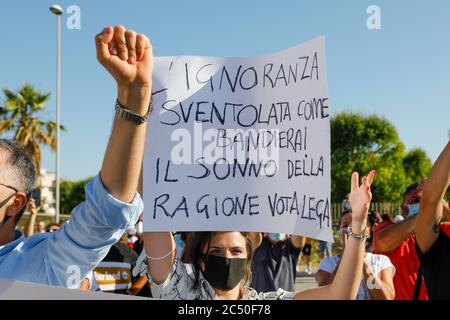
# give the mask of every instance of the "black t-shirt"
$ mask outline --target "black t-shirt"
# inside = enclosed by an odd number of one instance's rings
[[[427,289],[430,300],[450,300],[450,237],[448,236],[441,230],[438,237],[430,249],[424,254],[421,252],[416,240],[416,249],[424,275],[425,284]]]
[[[269,292],[278,290],[280,288],[292,292],[294,291],[296,272],[296,268],[301,248],[294,247],[290,239],[282,242],[276,245],[272,245],[266,237],[264,237],[260,246],[255,252],[252,265],[252,280],[251,287],[258,292]]]
[[[138,254],[126,244],[118,242],[111,247],[108,253],[103,260],[105,262],[123,262],[130,263],[132,267],[134,267],[138,258]]]

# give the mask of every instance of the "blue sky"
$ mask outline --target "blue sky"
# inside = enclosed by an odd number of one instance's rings
[[[94,1],[74,0],[57,2],[65,9],[72,4],[81,8],[81,30],[69,30],[64,26],[68,15],[63,16],[62,47],[62,123],[69,129],[61,138],[62,178],[79,179],[98,173],[111,127],[116,90],[115,84],[97,62],[95,56],[94,36],[106,25],[121,24],[147,34],[153,43],[155,55],[188,55],[248,56],[264,54],[284,49],[321,35],[326,37],[327,59],[330,105],[333,113],[345,110],[359,111],[368,114],[376,113],[387,117],[396,127],[408,150],[414,147],[423,147],[434,162],[448,138],[450,111],[450,0],[423,1],[415,0],[359,0],[245,1],[241,0],[143,1]],[[30,82],[43,91],[53,93],[48,105],[47,117],[55,117],[55,95],[56,19],[47,8],[54,2],[34,0],[2,1],[0,13],[0,33],[3,44],[0,51],[0,87],[18,88],[23,82]],[[372,3],[381,8],[381,30],[369,31],[366,26],[367,8]],[[54,154],[44,149],[43,168],[54,170]]]

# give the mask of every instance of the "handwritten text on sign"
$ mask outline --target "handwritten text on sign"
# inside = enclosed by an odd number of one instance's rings
[[[319,38],[290,49],[267,56],[244,58],[198,57],[170,57],[156,58],[153,80],[153,112],[150,118],[144,165],[145,231],[261,231],[290,233],[331,241],[330,192],[330,143],[329,108],[323,38]]]

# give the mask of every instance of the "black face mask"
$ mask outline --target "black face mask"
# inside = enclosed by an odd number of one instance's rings
[[[224,291],[228,291],[236,287],[244,277],[247,259],[243,258],[232,258],[232,259],[214,255],[208,254],[204,254],[205,267],[205,271],[203,271],[203,274],[212,287]]]

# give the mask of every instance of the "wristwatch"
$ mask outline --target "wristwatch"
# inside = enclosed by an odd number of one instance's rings
[[[123,119],[130,121],[139,125],[144,123],[146,122],[148,118],[148,114],[150,114],[152,110],[152,101],[150,101],[148,112],[146,115],[142,116],[126,108],[122,105],[120,103],[117,98],[115,106],[116,114],[122,118]]]

